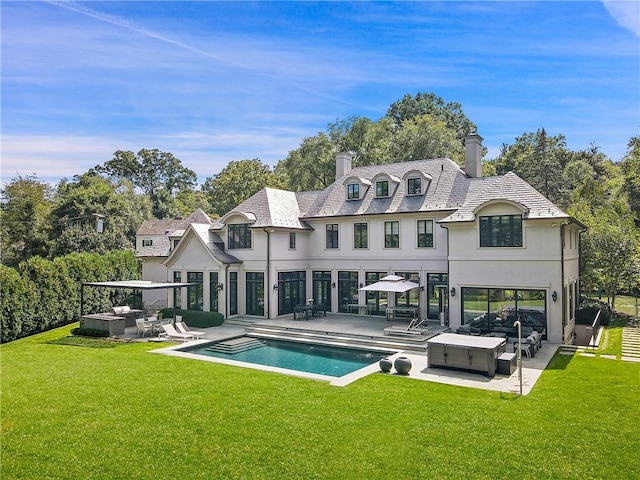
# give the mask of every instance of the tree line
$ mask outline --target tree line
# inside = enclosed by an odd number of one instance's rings
[[[0,213],[0,263],[14,267],[34,256],[52,259],[74,252],[107,252],[134,248],[135,232],[144,219],[186,216],[199,207],[213,217],[222,215],[264,187],[301,191],[320,190],[335,180],[335,152],[352,151],[354,167],[431,158],[448,157],[462,165],[464,160],[464,137],[476,129],[459,103],[446,101],[431,92],[405,96],[391,105],[383,117],[376,120],[356,116],[331,122],[324,131],[302,139],[300,145],[272,168],[257,158],[233,161],[198,187],[196,174],[170,153],[145,148],[138,152],[116,151],[111,159],[52,187],[34,176],[17,176],[3,186]],[[583,286],[589,290],[600,289],[613,298],[618,291],[638,289],[640,272],[639,222],[640,216],[640,137],[630,138],[624,158],[616,163],[592,144],[581,150],[569,150],[564,134],[549,135],[543,127],[534,132],[525,132],[510,144],[503,144],[496,158],[485,159],[482,170],[485,175],[503,174],[512,171],[524,179],[552,201],[588,227],[583,236]]]

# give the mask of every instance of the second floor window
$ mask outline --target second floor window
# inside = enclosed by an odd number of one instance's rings
[[[338,224],[326,224],[326,249],[338,249]]]
[[[384,244],[385,248],[399,248],[399,221],[390,221],[388,222],[384,222],[385,233]]]
[[[153,246],[153,240],[151,239],[143,239],[142,242],[142,246],[145,247],[149,247]]]
[[[522,222],[522,215],[499,215],[497,216],[484,216],[480,217],[480,247],[523,247]]]
[[[407,194],[410,195],[418,195],[422,193],[421,190],[421,179],[419,178],[409,178],[407,181]]]
[[[368,223],[354,223],[354,248],[357,249],[364,248],[364,249],[368,248]]]
[[[347,187],[347,198],[350,199],[359,199],[360,197],[359,193],[359,189],[360,185],[357,183],[349,183]]]
[[[251,231],[248,224],[232,224],[228,226],[228,249],[251,249]]]
[[[289,235],[289,249],[293,250],[296,249],[296,233],[294,232],[290,232]]]
[[[376,184],[376,197],[388,197],[389,195],[389,181],[387,180],[383,180],[381,181],[377,181]]]
[[[434,247],[433,230],[433,220],[417,220],[417,245],[419,248],[426,247]]]

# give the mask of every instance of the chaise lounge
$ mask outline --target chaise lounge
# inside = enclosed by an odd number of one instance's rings
[[[166,336],[170,338],[177,339],[183,341],[191,340],[195,340],[196,336],[192,334],[179,332],[170,324],[162,324],[161,326],[164,331]]]

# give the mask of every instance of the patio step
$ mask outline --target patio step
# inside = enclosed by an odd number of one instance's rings
[[[245,328],[246,333],[255,337],[266,338],[291,340],[306,343],[316,343],[350,347],[367,347],[387,350],[400,351],[408,350],[419,351],[425,351],[426,347],[426,341],[430,336],[419,338],[376,337],[354,334],[329,332],[289,327],[257,325],[253,325]]]
[[[229,318],[225,319],[223,325],[226,326],[232,326],[247,327],[253,325],[257,321],[261,319],[256,319],[243,317],[241,318]]]
[[[226,341],[218,342],[207,348],[206,350],[218,353],[235,354],[263,346],[264,342],[256,338],[244,337],[237,338],[234,338]]]

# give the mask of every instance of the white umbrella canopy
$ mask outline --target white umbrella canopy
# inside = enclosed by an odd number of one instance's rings
[[[358,290],[365,291],[378,291],[402,293],[415,288],[419,288],[420,285],[405,279],[402,277],[395,275],[388,275],[379,280],[379,281],[361,288]]]

